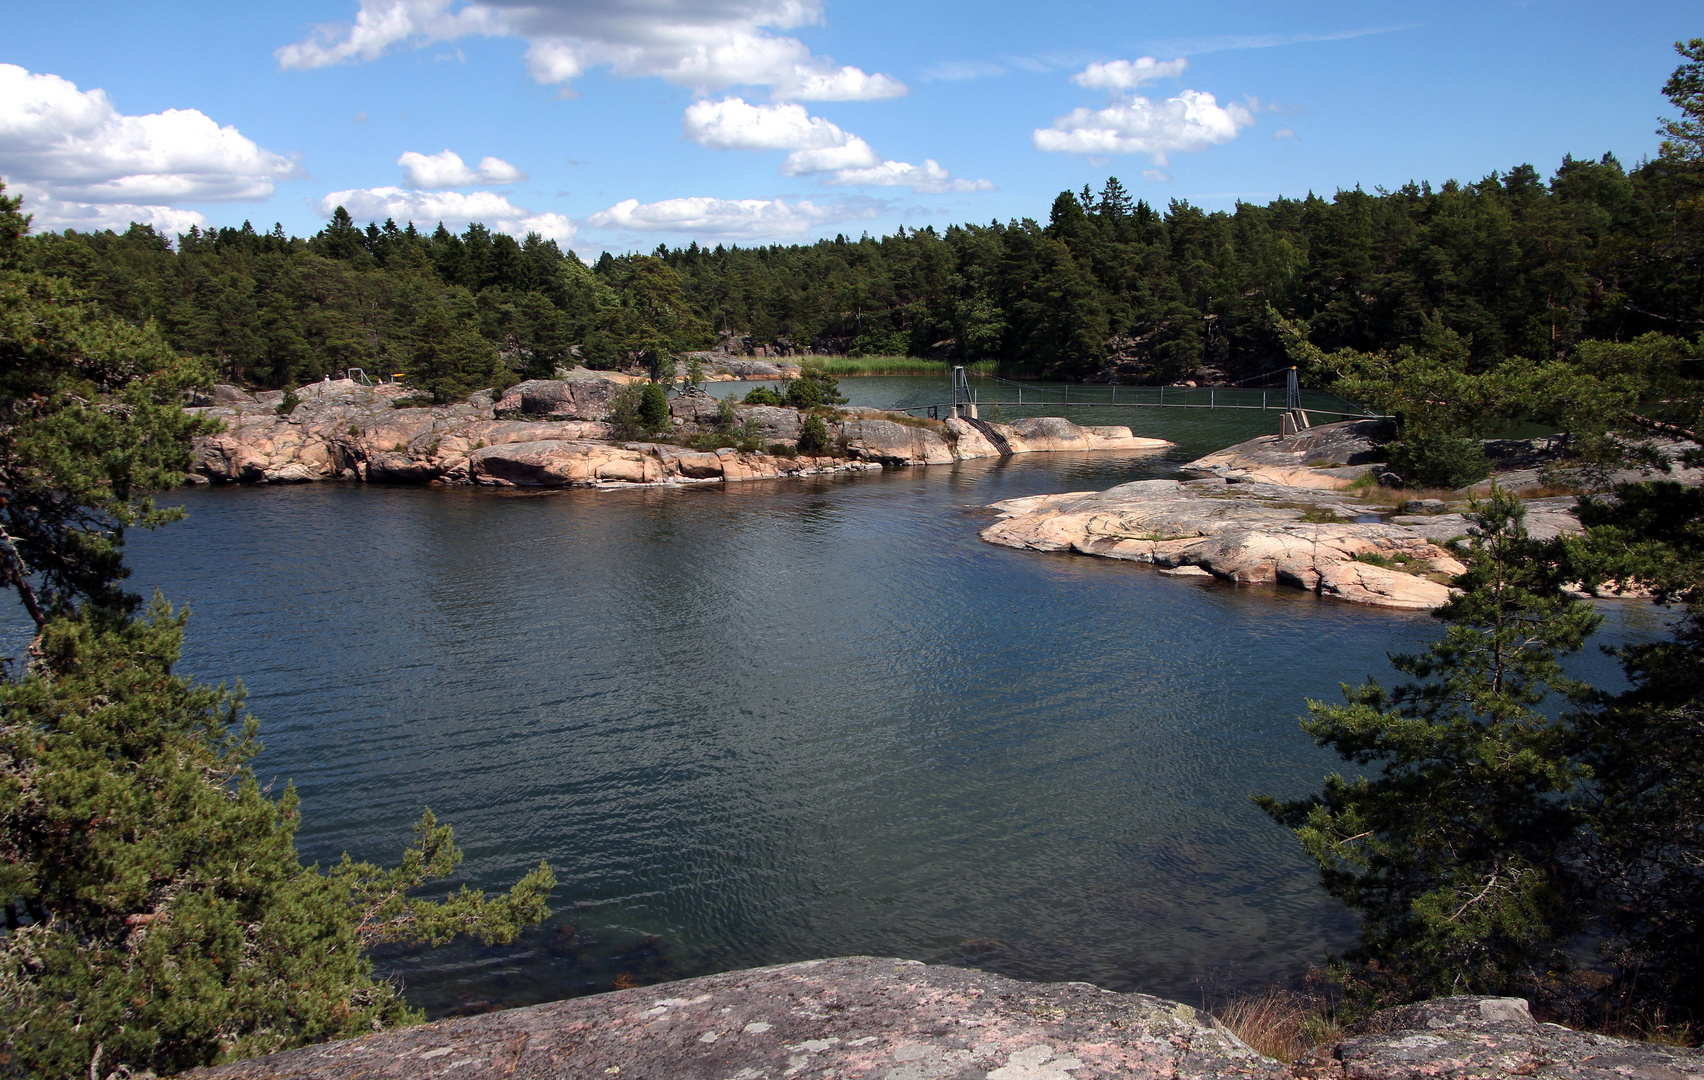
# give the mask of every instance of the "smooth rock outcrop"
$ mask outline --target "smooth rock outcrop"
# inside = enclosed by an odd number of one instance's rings
[[[512,387],[495,403],[494,410],[498,417],[544,416],[584,420],[598,420],[607,416],[611,403],[622,387],[633,381],[634,377],[612,372],[595,372],[584,369],[576,369],[561,379],[525,381]]]
[[[887,1080],[1207,1080],[1213,1078],[1283,1079],[1286,1067],[1254,1052],[1206,1014],[1178,1003],[1140,994],[1117,994],[1085,983],[1033,984],[975,971],[901,960],[852,957],[729,973],[407,1028],[279,1054],[188,1075],[209,1080],[348,1080],[386,1077],[529,1080],[776,1080],[793,1077]]]
[[[992,544],[1045,551],[1066,551],[1148,563],[1167,568],[1194,567],[1238,584],[1278,583],[1361,604],[1429,610],[1449,599],[1449,587],[1425,575],[1453,576],[1463,571],[1460,563],[1426,536],[1403,525],[1373,522],[1303,520],[1306,510],[1327,511],[1352,519],[1357,509],[1345,503],[1299,506],[1293,491],[1274,485],[1244,482],[1235,485],[1215,478],[1185,482],[1163,479],[1133,482],[1103,491],[1036,496],[992,504],[1002,517],[980,535]],[[1402,570],[1361,560],[1358,556],[1400,565]]]
[[[1230,480],[1329,490],[1342,489],[1371,469],[1380,456],[1379,447],[1392,433],[1390,422],[1379,420],[1339,422],[1314,428],[1293,436],[1262,436],[1205,456],[1189,464],[1186,468]]]
[[[581,371],[566,379],[529,381],[514,386],[495,403],[484,393],[452,406],[395,408],[411,391],[391,383],[373,387],[344,380],[309,384],[295,391],[300,403],[281,415],[282,391],[246,396],[235,390],[196,411],[224,423],[225,431],[196,441],[190,481],[295,483],[336,478],[411,484],[435,482],[537,487],[688,483],[753,479],[896,466],[939,464],[1011,453],[1074,449],[1159,450],[1171,443],[1133,437],[1127,428],[1081,428],[1060,419],[1030,421],[1009,427],[971,420],[915,421],[877,409],[845,409],[826,421],[830,455],[811,457],[795,453],[803,417],[795,408],[735,405],[742,438],[754,435],[771,453],[698,450],[651,443],[610,444],[614,429],[602,419],[627,376]],[[709,395],[683,394],[670,402],[672,431],[684,437],[712,433],[722,405]]]
[[[850,957],[747,970],[438,1022],[309,1047],[186,1074],[199,1080],[379,1080],[383,1078],[453,1078],[457,1080],[782,1080],[799,1076],[859,1080],[1495,1080],[1510,1077],[1568,1080],[1704,1080],[1704,1051],[1653,1046],[1534,1022],[1523,999],[1474,997],[1440,999],[1376,1014],[1360,1033],[1318,1048],[1291,1067],[1256,1053],[1211,1016],[1190,1006],[1142,994],[1117,994],[1086,983],[1028,984],[988,973],[903,960]]]

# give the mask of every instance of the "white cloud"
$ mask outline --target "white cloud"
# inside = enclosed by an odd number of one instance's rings
[[[55,199],[44,190],[26,182],[8,183],[8,195],[22,195],[25,200],[21,210],[32,217],[32,229],[37,232],[72,230],[92,232],[110,229],[122,233],[132,224],[150,226],[162,235],[187,233],[191,227],[209,228],[209,220],[202,213],[169,207],[118,203],[85,203]]]
[[[1144,84],[1166,78],[1176,78],[1187,68],[1187,60],[1181,59],[1160,62],[1151,56],[1143,56],[1134,61],[1120,60],[1103,63],[1093,63],[1073,77],[1072,81],[1087,88],[1118,91],[1134,89]]]
[[[917,192],[931,194],[993,190],[993,182],[983,179],[975,180],[955,179],[933,159],[927,159],[921,167],[898,161],[884,161],[876,166],[840,169],[833,174],[830,183],[847,186],[858,185],[908,186]]]
[[[798,39],[769,33],[821,21],[820,0],[529,0],[491,0],[454,7],[457,0],[362,0],[353,24],[321,26],[308,38],[275,51],[282,69],[302,69],[377,58],[398,45],[421,46],[471,35],[518,36],[528,41],[527,63],[532,76],[541,83],[567,83],[591,67],[606,66],[622,77],[654,76],[707,93],[737,85],[766,85],[775,100],[866,100],[904,95],[909,89],[889,75],[868,73],[815,55]]]
[[[781,149],[818,149],[845,145],[851,136],[827,119],[810,116],[804,106],[795,104],[753,105],[736,96],[716,101],[702,100],[690,104],[683,115],[682,130],[686,138],[712,149],[776,150]]]
[[[473,222],[480,222],[497,231],[520,237],[531,231],[564,244],[571,241],[577,232],[575,224],[565,216],[553,212],[535,213],[514,205],[502,194],[489,191],[460,192],[411,190],[397,187],[380,187],[331,192],[314,204],[314,210],[328,219],[340,204],[358,222],[391,219],[401,223],[412,221],[418,226],[430,230],[440,221],[456,232]]]
[[[469,35],[494,35],[507,33],[497,13],[482,5],[468,5],[455,13],[449,12],[449,0],[374,0],[362,3],[352,25],[323,24],[309,38],[274,51],[282,69],[321,67],[343,62],[378,59],[394,44],[411,40],[418,44],[450,40]]]
[[[32,196],[39,226],[80,226],[79,221],[118,222],[119,215],[134,214],[134,219],[172,228],[174,222],[202,223],[200,216],[171,206],[182,201],[261,200],[272,196],[277,181],[298,173],[293,160],[260,147],[229,125],[222,127],[200,111],[172,109],[139,117],[119,113],[100,89],[80,91],[74,83],[52,74],[35,74],[15,65],[0,64],[0,175]]]
[[[1275,130],[1272,137],[1276,139],[1296,139],[1298,137],[1293,129],[1288,127]]]
[[[451,188],[478,185],[501,185],[522,182],[528,179],[528,175],[501,159],[489,156],[482,159],[477,171],[468,168],[460,156],[447,149],[435,155],[427,155],[412,151],[403,152],[396,163],[406,168],[408,183],[419,188]]]
[[[631,198],[586,218],[587,227],[636,232],[666,232],[710,237],[756,240],[797,236],[832,221],[874,218],[881,207],[872,200],[851,199],[824,206],[803,199],[789,204],[779,199],[726,200],[707,197],[688,197],[643,204]]]
[[[840,186],[910,186],[919,193],[961,192],[993,189],[991,181],[956,180],[933,159],[920,168],[905,162],[885,161],[866,141],[823,118],[812,116],[798,104],[752,105],[735,96],[714,101],[701,100],[687,107],[682,124],[683,136],[711,149],[790,150],[779,171],[788,176],[821,175],[825,184]]]
[[[1155,166],[1164,167],[1171,153],[1198,151],[1233,140],[1241,129],[1256,122],[1252,111],[1238,103],[1220,106],[1212,94],[1186,89],[1176,96],[1158,101],[1136,95],[1126,96],[1099,110],[1080,108],[1055,120],[1053,126],[1033,131],[1033,144],[1037,150],[1091,154],[1140,153],[1148,155]]]

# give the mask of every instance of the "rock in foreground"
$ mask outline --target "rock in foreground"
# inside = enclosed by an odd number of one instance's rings
[[[901,960],[852,957],[729,973],[399,1029],[190,1073],[201,1080],[363,1080],[448,1077],[463,1080],[779,1080],[796,1077],[878,1080],[1481,1080],[1514,1076],[1562,1080],[1704,1080],[1704,1052],[1657,1047],[1535,1023],[1520,998],[1448,998],[1379,1014],[1365,1033],[1322,1048],[1292,1067],[1257,1054],[1208,1015],[1182,1004],[1142,994],[1118,994],[1084,983],[1034,984],[976,971]]]
[[[1283,1078],[1286,1068],[1248,1048],[1209,1017],[1188,1006],[1144,995],[1116,994],[1085,983],[1031,984],[976,971],[899,960],[852,957],[730,973],[436,1023],[297,1050],[190,1075],[210,1080],[348,1080],[385,1077],[452,1077],[456,1080],[780,1080],[785,1077],[869,1078],[873,1080],[1108,1080],[1115,1077],[1160,1080],[1204,1080],[1209,1077]]]
[[[1704,1051],[1664,1047],[1577,1031],[1533,1020],[1524,999],[1454,996],[1390,1010],[1375,1016],[1367,1026],[1373,1033],[1359,1035],[1320,1049],[1292,1069],[1298,1080],[1484,1080],[1509,1077],[1531,1077],[1540,1080],[1704,1080]]]

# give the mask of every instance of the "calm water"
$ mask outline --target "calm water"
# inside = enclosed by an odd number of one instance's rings
[[[1320,892],[1291,839],[1249,805],[1250,793],[1306,791],[1335,763],[1296,730],[1304,698],[1335,698],[1337,681],[1385,673],[1385,653],[1419,646],[1438,632],[1429,617],[1340,605],[1299,594],[1166,578],[1142,566],[997,549],[976,539],[993,500],[1170,474],[1179,461],[1266,430],[1275,415],[1095,411],[1086,422],[1125,422],[1187,444],[1172,455],[1047,455],[873,474],[685,489],[528,494],[325,486],[185,491],[189,521],[131,543],[137,583],[193,608],[186,668],[205,680],[243,680],[263,727],[262,778],[295,783],[303,799],[305,858],[394,860],[423,804],[455,825],[472,884],[498,889],[544,858],[559,874],[550,923],[510,947],[386,952],[381,961],[431,1013],[609,990],[623,973],[643,982],[826,955],[869,953],[966,964],[1033,979],[1078,979],[1199,1001],[1203,983],[1230,989],[1290,978],[1351,938],[1352,923]],[[914,379],[846,381],[859,400],[886,405],[917,388]],[[1650,633],[1649,616],[1631,607],[1617,616],[1620,634]]]

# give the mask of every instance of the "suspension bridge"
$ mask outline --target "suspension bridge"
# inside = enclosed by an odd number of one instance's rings
[[[952,368],[949,396],[946,400],[918,404],[898,403],[889,410],[939,419],[949,417],[979,418],[983,410],[1033,409],[1038,407],[1105,408],[1182,408],[1278,411],[1283,414],[1282,429],[1286,435],[1311,427],[1310,414],[1345,419],[1382,419],[1387,418],[1330,395],[1308,393],[1313,402],[1304,401],[1296,367],[1279,369],[1223,386],[1198,387],[1071,384],[1049,385],[1025,384],[993,376],[978,376],[978,381],[993,384],[986,396],[981,387],[973,386],[964,366]],[[1275,378],[1282,378],[1282,385],[1270,385]]]

